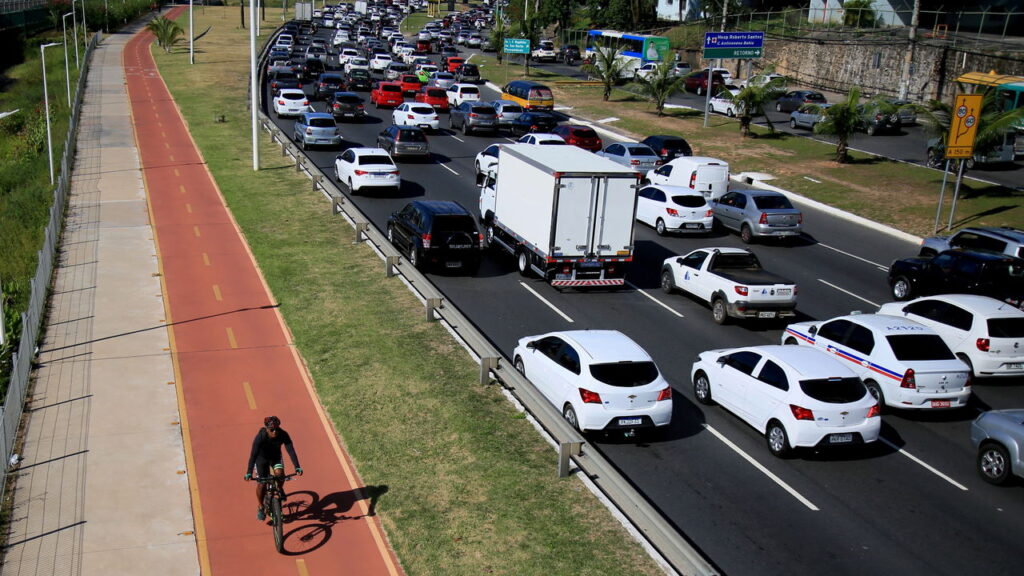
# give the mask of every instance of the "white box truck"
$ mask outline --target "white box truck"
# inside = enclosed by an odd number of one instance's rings
[[[559,288],[614,287],[623,286],[626,266],[633,258],[634,222],[640,173],[575,146],[547,146],[522,144],[500,146],[497,168],[482,176],[480,203],[481,218],[490,246],[507,251],[515,257],[521,275],[534,273]]]

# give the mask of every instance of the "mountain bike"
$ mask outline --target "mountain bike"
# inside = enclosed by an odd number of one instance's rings
[[[293,473],[282,477],[271,476],[262,478],[257,478],[256,481],[267,485],[267,489],[264,496],[263,508],[273,529],[273,533],[275,545],[277,552],[283,552],[283,525],[282,502],[282,492],[279,487],[277,480],[283,478],[283,481],[288,481],[297,475]]]

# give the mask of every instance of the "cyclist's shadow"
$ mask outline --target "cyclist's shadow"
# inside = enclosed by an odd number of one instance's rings
[[[388,486],[381,486],[367,486],[357,490],[330,493],[322,497],[314,491],[296,491],[288,494],[287,500],[283,506],[283,515],[286,526],[295,526],[286,532],[283,553],[291,555],[301,555],[320,548],[331,538],[333,526],[344,520],[355,520],[374,515],[378,498],[388,491]],[[364,513],[362,509],[357,509],[357,504],[362,500],[368,500]]]

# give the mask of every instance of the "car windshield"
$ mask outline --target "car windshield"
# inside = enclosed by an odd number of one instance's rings
[[[462,67],[462,73],[465,74],[469,73],[473,74],[478,73],[478,69],[476,65],[468,64],[464,64]]]
[[[848,378],[836,378],[801,380],[799,384],[802,391],[808,396],[816,400],[833,404],[844,404],[854,402],[864,397],[868,390],[858,377],[850,377]]]
[[[358,157],[358,164],[363,165],[395,165],[389,156],[383,155],[364,155]]]
[[[896,359],[902,361],[954,360],[954,355],[938,335],[932,334],[908,334],[906,335],[894,335],[886,337]]]
[[[631,156],[657,156],[652,149],[645,145],[626,146]]]
[[[793,207],[787,198],[783,196],[771,195],[765,196],[753,196],[754,203],[757,209],[761,210],[776,209],[792,209]]]
[[[658,378],[659,373],[655,363],[648,361],[627,362],[600,364],[590,366],[591,375],[597,380],[607,385],[619,387],[636,387],[648,384]]]
[[[997,318],[987,320],[988,332],[989,336],[993,338],[1024,338],[1024,318]]]
[[[706,201],[702,195],[679,195],[671,197],[672,202],[680,206],[688,208],[700,208],[706,206]]]
[[[331,118],[324,118],[316,117],[310,119],[309,126],[313,127],[322,128],[332,128],[336,127],[335,121]]]

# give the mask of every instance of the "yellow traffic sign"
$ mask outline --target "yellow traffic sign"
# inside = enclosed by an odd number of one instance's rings
[[[973,156],[975,139],[978,127],[978,120],[981,113],[983,94],[961,94],[956,97],[951,120],[950,131],[948,135],[945,155],[946,159],[968,159]]]

